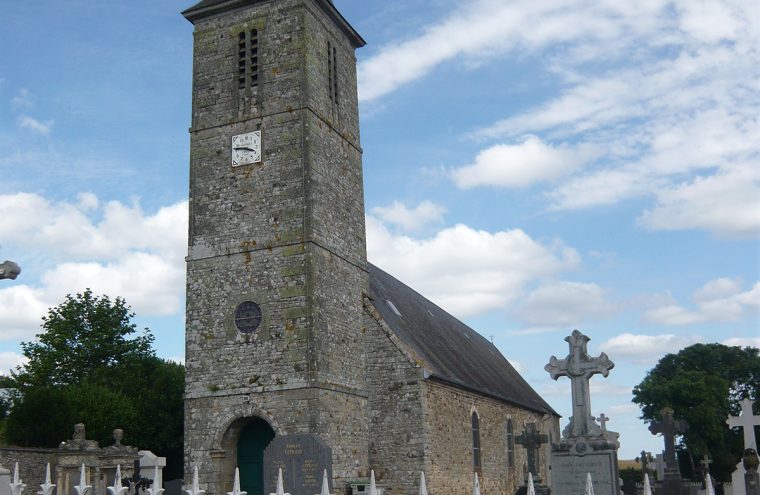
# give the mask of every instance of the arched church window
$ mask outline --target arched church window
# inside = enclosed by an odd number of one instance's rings
[[[507,462],[509,468],[514,467],[514,455],[515,447],[514,428],[513,421],[511,418],[507,420],[507,437],[506,441],[507,445]]]
[[[477,412],[473,412],[471,417],[472,423],[472,440],[473,462],[473,466],[478,472],[481,468],[481,450],[480,427],[480,423],[479,418]]]

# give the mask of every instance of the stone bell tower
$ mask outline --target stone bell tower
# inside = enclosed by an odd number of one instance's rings
[[[367,466],[366,392],[362,332],[362,298],[368,286],[365,237],[362,168],[358,114],[355,49],[365,43],[329,0],[204,0],[182,13],[195,26],[191,141],[189,253],[187,259],[185,471],[198,467],[209,495],[230,491],[235,466],[240,465],[244,488],[251,495],[262,493],[260,458],[263,448],[275,435],[314,434],[331,447],[335,487]]]

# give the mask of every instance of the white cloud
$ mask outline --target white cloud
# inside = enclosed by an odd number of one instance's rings
[[[723,341],[722,344],[728,346],[751,347],[760,348],[760,337],[733,337]]]
[[[47,311],[48,307],[53,306],[56,302],[48,300],[48,296],[43,289],[33,288],[26,285],[15,285],[0,290],[0,329],[0,340],[7,340],[11,341],[34,336],[38,332],[42,317]]]
[[[34,107],[34,98],[29,91],[29,90],[25,88],[21,88],[17,94],[11,100],[11,108],[14,110],[19,110],[30,109]]]
[[[420,239],[393,234],[376,218],[367,216],[368,257],[370,261],[399,278],[447,310],[458,316],[472,315],[499,308],[503,308],[522,294],[529,283],[576,268],[580,259],[578,252],[557,242],[540,243],[518,229],[493,233],[459,225],[442,230],[432,237]]]
[[[498,144],[482,151],[476,156],[475,163],[452,170],[451,177],[458,187],[467,189],[479,186],[490,186],[510,188],[518,188],[527,187],[537,183],[555,180],[577,170],[594,155],[587,149],[572,148],[568,146],[554,146],[544,143],[536,136],[529,136],[518,144]]]
[[[152,214],[145,214],[138,205],[127,206],[114,200],[103,205],[93,193],[80,194],[76,203],[51,201],[36,194],[20,193],[11,195],[0,195],[0,215],[14,234],[12,248],[25,252],[28,259],[22,266],[24,272],[15,285],[0,289],[0,340],[14,340],[32,337],[38,332],[41,320],[48,308],[60,303],[66,294],[80,292],[89,287],[97,294],[122,297],[142,316],[175,314],[182,306],[185,270],[184,259],[187,243],[187,201],[162,208]]]
[[[652,364],[668,353],[675,353],[688,346],[701,341],[701,337],[693,337],[670,334],[658,335],[640,335],[628,333],[623,333],[601,344],[600,348],[614,359],[615,356],[631,359],[638,364]]]
[[[665,304],[645,312],[643,316],[644,321],[655,324],[677,326],[699,324],[709,322],[727,322],[738,321],[750,314],[757,312],[760,307],[760,281],[750,289],[743,292],[738,281],[726,278],[721,278],[708,282],[693,295],[697,306],[692,310],[673,302]]]
[[[752,0],[649,0],[632,4],[611,1],[503,2],[496,0],[477,0],[460,6],[446,18],[431,24],[417,37],[388,44],[360,65],[361,96],[367,102],[428,74],[441,64],[469,69],[509,53],[543,61],[548,76],[559,91],[543,102],[470,134],[474,138],[509,142],[529,132],[543,140],[515,145],[498,144],[485,148],[472,164],[454,171],[452,177],[460,188],[490,185],[519,188],[552,180],[558,184],[545,195],[550,209],[563,210],[612,205],[631,198],[651,198],[656,202],[639,216],[640,225],[656,230],[705,229],[722,235],[745,236],[760,233],[760,119],[760,63],[760,15]],[[581,167],[589,158],[572,154],[579,149],[594,149],[596,159]],[[503,159],[530,154],[531,144],[541,159]]]
[[[397,225],[406,231],[415,231],[425,226],[430,223],[439,223],[443,220],[443,216],[446,211],[444,207],[427,200],[422,202],[412,209],[409,208],[399,201],[395,201],[390,205],[383,207],[376,207],[372,209],[372,213],[386,223]]]
[[[590,390],[593,395],[598,396],[630,396],[632,391],[632,387],[628,385],[625,385],[614,382],[600,375],[596,375],[590,382]],[[610,372],[614,374],[614,369]]]
[[[611,414],[623,416],[633,416],[639,413],[640,409],[637,405],[628,403],[629,404],[623,404],[611,406],[609,409],[610,413]]]
[[[367,101],[379,98],[404,85],[428,75],[438,66],[459,59],[463,66],[475,67],[480,62],[496,58],[511,51],[527,52],[540,50],[556,44],[563,45],[574,43],[590,47],[614,45],[618,47],[620,38],[632,37],[636,38],[656,30],[662,23],[659,19],[667,4],[659,1],[637,2],[636,8],[609,1],[590,4],[581,0],[564,0],[552,2],[504,2],[500,0],[476,0],[463,4],[446,18],[424,28],[419,36],[406,40],[396,40],[380,48],[378,52],[359,65],[360,100]]]
[[[101,205],[96,196],[91,193],[80,194],[77,203],[63,202],[53,202],[37,194],[18,193],[11,195],[0,195],[0,215],[9,231],[14,232],[14,243],[31,248],[40,248],[48,250],[47,254],[57,260],[116,260],[128,253],[137,250],[159,252],[175,261],[185,256],[187,229],[187,205],[185,201],[162,208],[153,215],[146,215],[138,205],[129,206],[117,201],[111,201]],[[97,224],[91,218],[98,215],[103,217]]]
[[[704,302],[733,296],[741,292],[742,292],[740,280],[723,277],[724,278],[715,279],[708,282],[694,293],[694,299],[698,302]]]
[[[26,115],[22,115],[18,117],[17,123],[21,127],[46,136],[50,134],[53,124],[52,120],[43,122],[32,117]]]
[[[0,352],[0,375],[8,375],[10,371],[23,364],[26,362],[26,358],[24,356],[11,352]]]
[[[606,291],[596,284],[559,281],[543,284],[531,292],[524,298],[514,304],[514,314],[529,325],[544,327],[558,327],[579,326],[590,319],[608,316],[616,310],[615,306],[606,300]]]
[[[639,219],[644,226],[657,230],[703,229],[726,235],[742,235],[749,236],[760,232],[760,167],[759,162],[748,166],[737,166],[710,176],[697,176],[692,181],[660,189],[657,193],[657,203],[653,209],[645,211]]]

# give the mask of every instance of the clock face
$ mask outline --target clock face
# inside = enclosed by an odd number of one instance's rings
[[[257,131],[248,133],[232,136],[232,151],[231,155],[232,161],[232,166],[239,166],[261,162],[261,131]]]

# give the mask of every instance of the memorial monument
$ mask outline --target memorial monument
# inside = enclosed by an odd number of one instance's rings
[[[666,407],[661,410],[661,422],[652,423],[649,428],[650,432],[663,435],[665,447],[664,454],[664,461],[665,465],[663,478],[656,483],[655,488],[655,495],[684,495],[690,493],[689,485],[682,482],[680,471],[676,457],[675,442],[675,435],[685,433],[688,429],[688,423],[684,420],[678,420],[674,419],[674,412],[670,407]]]
[[[586,489],[586,475],[590,474],[593,480],[596,492],[603,495],[619,495],[619,477],[617,464],[618,434],[606,429],[607,417],[602,414],[599,418],[602,424],[598,425],[591,411],[589,380],[597,374],[607,377],[614,364],[604,352],[595,358],[588,355],[587,346],[590,338],[575,329],[571,335],[565,338],[569,345],[569,353],[565,359],[558,359],[553,355],[545,368],[554,380],[566,375],[572,382],[572,415],[559,443],[552,446],[552,490],[557,495],[582,495]]]

